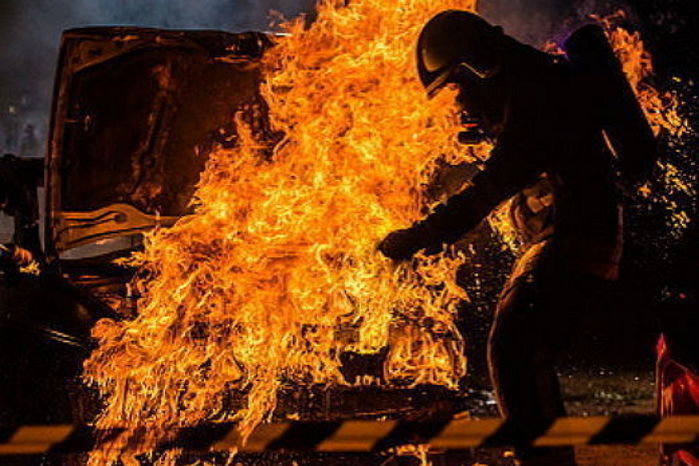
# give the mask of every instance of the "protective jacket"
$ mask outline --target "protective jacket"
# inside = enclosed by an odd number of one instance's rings
[[[546,235],[534,241],[549,240],[559,263],[576,271],[608,279],[617,278],[622,238],[621,208],[615,184],[612,156],[604,140],[600,113],[590,91],[565,59],[546,54],[508,38],[501,73],[488,79],[475,79],[461,84],[460,104],[481,121],[488,133],[495,138],[496,144],[482,172],[476,175],[468,187],[435,209],[433,213],[413,226],[416,249],[438,250],[442,243],[452,243],[473,228],[499,204],[537,181],[544,174],[553,188],[552,213]]]

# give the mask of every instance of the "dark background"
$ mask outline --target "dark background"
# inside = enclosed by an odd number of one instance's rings
[[[62,31],[69,28],[88,25],[135,25],[167,28],[216,29],[235,31],[254,29],[263,30],[269,27],[268,11],[275,10],[287,16],[293,16],[304,10],[311,10],[312,0],[60,0],[0,0],[0,84],[0,149],[17,152],[19,141],[7,143],[7,134],[13,125],[19,125],[20,139],[26,124],[35,125],[39,140],[44,140],[47,128],[55,65]]]
[[[18,150],[5,138],[9,125],[18,124],[21,130],[28,124],[33,124],[42,141],[46,131],[54,70],[61,32],[65,29],[78,26],[104,24],[138,25],[171,28],[208,28],[235,31],[267,28],[269,24],[268,12],[274,10],[289,16],[312,11],[313,0],[118,0],[1,0],[0,5],[0,128],[0,149]],[[632,0],[612,2],[597,0],[482,0],[480,9],[487,18],[504,26],[507,31],[523,41],[538,45],[549,39],[561,39],[590,13],[603,14],[621,6],[631,12],[634,21],[642,28],[661,71],[675,72],[696,57],[696,49],[692,47],[691,35],[697,23],[697,2],[690,0]]]

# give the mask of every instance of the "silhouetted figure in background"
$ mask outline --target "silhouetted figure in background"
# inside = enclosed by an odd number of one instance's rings
[[[40,144],[36,134],[34,125],[30,124],[25,125],[24,133],[20,145],[20,150],[19,155],[22,157],[36,157],[41,155],[40,150]]]
[[[43,159],[37,158],[22,158],[9,154],[0,157],[0,212],[13,217],[15,226],[12,242],[15,246],[28,250],[35,257],[41,257],[42,253],[39,235],[39,213],[37,187],[43,184]]]
[[[452,244],[477,225],[500,203],[517,194],[514,210],[515,223],[527,239],[527,248],[515,264],[498,303],[488,345],[490,375],[502,415],[507,417],[515,435],[534,438],[565,412],[554,364],[584,316],[600,308],[612,283],[617,279],[622,248],[622,213],[612,155],[604,138],[605,128],[608,139],[621,138],[620,148],[626,141],[608,125],[616,115],[604,107],[605,82],[595,79],[594,63],[585,61],[588,42],[572,42],[573,53],[582,53],[577,62],[549,55],[517,42],[476,15],[460,11],[446,11],[431,19],[422,31],[418,44],[419,75],[430,97],[448,85],[459,87],[457,102],[463,111],[480,122],[482,131],[496,142],[483,171],[474,177],[469,185],[412,227],[389,234],[378,247],[383,254],[395,260],[407,260],[423,248],[427,254],[439,252],[444,244]],[[518,458],[523,464],[575,464],[572,448],[530,448],[523,442],[515,447]],[[653,165],[654,151],[649,148],[647,160],[626,163],[639,174]],[[601,45],[598,31],[585,30],[594,45]],[[644,142],[653,137],[648,128]],[[605,55],[602,60],[616,60]]]

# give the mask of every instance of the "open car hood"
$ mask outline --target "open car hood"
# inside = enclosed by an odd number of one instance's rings
[[[257,108],[266,115],[265,105],[258,92],[260,79],[259,58],[270,42],[266,35],[255,33],[232,34],[214,31],[179,31],[124,27],[101,27],[66,31],[63,36],[56,80],[47,163],[47,204],[45,247],[49,257],[57,257],[63,251],[113,238],[146,231],[158,224],[168,225],[187,213],[199,174],[206,161],[206,155],[215,144],[235,144],[236,135],[234,114],[243,109]],[[254,124],[264,126],[267,118],[259,118],[260,112]]]

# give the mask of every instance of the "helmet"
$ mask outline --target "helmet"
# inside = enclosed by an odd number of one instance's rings
[[[504,35],[501,28],[493,26],[476,14],[458,10],[447,10],[435,16],[425,25],[420,34],[417,47],[417,60],[419,77],[430,98],[437,94],[453,77],[457,69],[463,68],[478,79],[485,79],[495,75],[499,71],[504,40]]]

